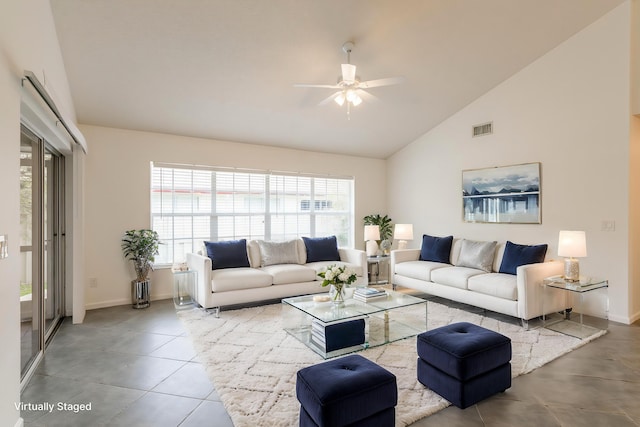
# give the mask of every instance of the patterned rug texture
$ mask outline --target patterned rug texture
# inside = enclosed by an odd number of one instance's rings
[[[299,404],[295,394],[296,373],[301,368],[323,362],[322,358],[283,330],[281,315],[281,303],[221,312],[220,319],[198,308],[179,312],[197,353],[226,409],[236,427],[277,426],[288,427],[298,425]],[[439,303],[428,301],[428,330],[454,322],[467,321],[501,333],[512,339],[512,376],[515,377],[529,372],[581,346],[605,333],[604,331],[582,340],[542,328],[525,331],[515,319],[499,320],[500,316],[485,316]],[[396,409],[396,427],[403,427],[449,406],[449,402],[417,382],[416,374],[416,338],[412,337],[377,347],[367,349],[358,353],[392,372],[397,378],[399,400]],[[417,306],[414,314],[424,316],[424,306]]]

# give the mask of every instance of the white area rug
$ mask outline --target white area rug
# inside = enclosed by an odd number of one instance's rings
[[[178,312],[191,338],[199,360],[204,366],[233,422],[236,427],[275,426],[298,426],[299,403],[295,394],[296,373],[301,368],[322,362],[322,358],[283,330],[281,320],[281,304],[221,312],[220,319],[197,309]],[[428,329],[455,322],[467,321],[498,332],[511,338],[513,354],[511,363],[513,377],[529,372],[605,333],[604,331],[582,340],[542,328],[526,331],[517,322],[509,323],[428,301]],[[416,376],[416,339],[413,337],[357,353],[384,367],[397,376],[399,400],[396,410],[396,426],[405,426],[449,406],[449,402],[419,383]],[[415,308],[424,316],[424,306]]]

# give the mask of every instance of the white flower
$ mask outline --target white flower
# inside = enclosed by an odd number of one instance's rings
[[[334,274],[332,270],[327,270],[327,272],[325,274],[325,279],[330,281],[333,280],[334,276]]]
[[[342,272],[344,273],[339,274],[338,279],[342,282],[346,282],[349,278],[349,274]]]

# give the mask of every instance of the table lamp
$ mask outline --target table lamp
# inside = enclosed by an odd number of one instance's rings
[[[571,282],[575,282],[579,281],[579,263],[577,258],[587,256],[586,243],[586,236],[584,231],[559,231],[558,252],[558,256],[565,256],[564,275],[564,280]]]
[[[413,240],[413,224],[396,224],[394,230],[394,239],[399,240],[398,245],[398,249],[406,249],[407,244],[407,240]]]
[[[367,256],[376,256],[378,251],[378,247],[377,240],[380,240],[380,231],[378,225],[365,225],[364,234],[364,239],[366,242],[366,250]]]

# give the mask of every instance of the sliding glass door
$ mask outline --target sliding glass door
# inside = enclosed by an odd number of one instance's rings
[[[21,326],[21,378],[25,377],[44,350],[45,344],[63,315],[64,251],[64,180],[64,158],[47,146],[45,140],[22,125],[20,148],[20,206],[21,230],[20,241],[21,263],[20,298]]]

